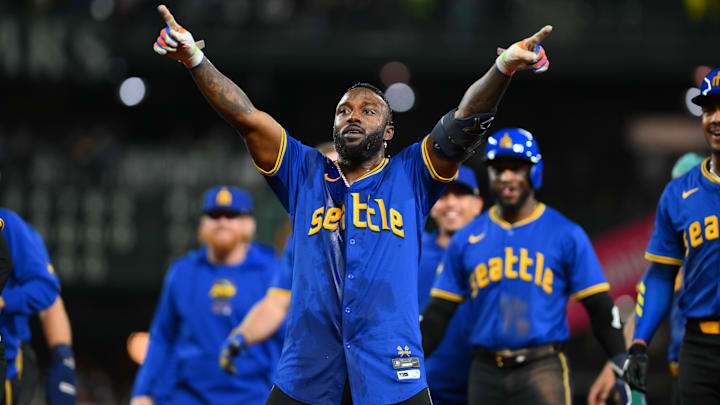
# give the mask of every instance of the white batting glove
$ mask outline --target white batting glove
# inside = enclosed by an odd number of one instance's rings
[[[157,9],[166,22],[167,26],[161,30],[153,46],[154,51],[159,54],[167,56],[183,64],[190,69],[194,68],[201,64],[204,59],[204,55],[199,44],[194,39],[191,33],[178,24],[166,6],[160,5]]]
[[[549,62],[544,49],[539,43],[547,37],[552,30],[552,26],[547,25],[532,36],[521,41],[515,43],[506,49],[498,48],[498,56],[496,60],[496,64],[498,71],[509,76],[519,70],[533,69],[537,73],[542,73],[548,70],[549,66]]]

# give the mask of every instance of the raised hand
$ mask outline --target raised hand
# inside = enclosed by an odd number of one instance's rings
[[[512,75],[515,71],[522,70],[533,69],[536,73],[542,73],[548,70],[549,66],[549,61],[543,47],[539,45],[552,31],[552,26],[547,25],[531,36],[515,43],[506,49],[500,48],[497,49],[498,57],[496,61],[496,65],[499,71],[506,75]]]
[[[166,27],[162,29],[153,46],[154,51],[159,54],[167,56],[179,62],[183,63],[189,68],[193,68],[201,64],[204,59],[204,54],[201,50],[204,45],[203,41],[195,42],[191,33],[186,30],[178,23],[165,5],[161,5],[157,8],[166,23]]]

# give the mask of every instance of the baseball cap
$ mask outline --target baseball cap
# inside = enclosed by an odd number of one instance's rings
[[[694,153],[690,152],[685,154],[679,158],[673,167],[671,174],[672,178],[676,178],[682,175],[702,162],[706,158]]]
[[[208,213],[214,211],[231,211],[240,214],[251,214],[253,210],[253,205],[251,196],[246,192],[237,187],[227,186],[217,186],[206,190],[204,198],[203,213]]]
[[[478,184],[476,176],[473,170],[466,166],[459,166],[458,174],[451,184],[459,184],[466,187],[470,189],[475,196],[479,195],[480,193]]]
[[[691,101],[695,104],[702,107],[706,104],[710,96],[720,96],[720,68],[717,68],[708,73],[703,80],[700,91],[699,95],[692,98]]]

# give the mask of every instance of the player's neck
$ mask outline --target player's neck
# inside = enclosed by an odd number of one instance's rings
[[[518,207],[503,207],[502,205],[498,205],[498,213],[500,217],[509,223],[514,223],[522,220],[529,217],[534,212],[537,205],[537,201],[534,197],[534,195],[530,195],[522,205]]]
[[[235,247],[228,251],[224,252],[213,249],[209,247],[207,250],[207,257],[209,262],[213,264],[231,266],[236,265],[245,260],[250,246],[250,242],[243,242],[237,244]]]
[[[345,160],[341,158],[338,159],[338,164],[341,170],[341,173],[349,185],[358,179],[381,164],[384,158],[384,151],[381,150],[376,156],[363,162],[356,163]]]
[[[720,151],[714,151],[714,149],[711,153],[710,167],[709,168],[711,172],[712,173],[719,178],[720,178]]]
[[[438,246],[442,247],[444,250],[448,246],[453,233],[450,232],[445,230],[439,229],[438,230],[438,234],[435,240]]]

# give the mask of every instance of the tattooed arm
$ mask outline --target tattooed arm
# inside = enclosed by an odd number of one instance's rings
[[[245,93],[234,82],[218,71],[199,49],[191,34],[178,24],[166,6],[160,5],[158,10],[168,26],[161,31],[153,48],[157,53],[183,63],[189,68],[194,81],[209,104],[231,125],[238,131],[245,141],[256,165],[266,171],[270,171],[274,166],[279,153],[282,139],[282,128],[271,116],[255,108]]]
[[[210,105],[231,125],[239,132],[244,139],[255,163],[264,170],[268,171],[272,169],[277,158],[282,138],[282,130],[279,124],[268,114],[255,108],[245,92],[228,78],[218,71],[206,57],[201,64],[190,71],[195,82],[203,95]]]

